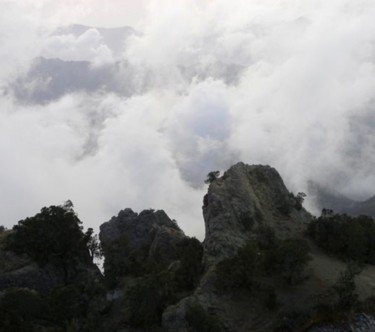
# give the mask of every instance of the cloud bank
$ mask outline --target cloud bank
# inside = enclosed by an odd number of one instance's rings
[[[54,12],[52,2],[40,1],[40,7],[5,1],[7,16],[13,19],[0,20],[2,28],[0,58],[5,65],[0,71],[1,86],[0,111],[0,199],[4,207],[0,213],[0,223],[10,226],[19,219],[36,213],[40,207],[71,199],[86,226],[96,227],[124,207],[164,209],[189,234],[202,238],[204,233],[201,211],[201,203],[205,190],[203,181],[209,170],[223,170],[239,160],[249,163],[270,164],[278,169],[291,191],[307,191],[307,182],[313,180],[355,198],[363,198],[374,195],[375,136],[373,130],[375,123],[374,103],[375,89],[375,6],[371,1],[306,1],[299,3],[292,1],[205,1],[181,0],[177,5],[175,1],[149,1],[145,16],[139,17],[138,33],[118,42],[124,45],[120,54],[106,45],[99,29],[90,29],[78,35],[52,33],[61,23],[72,23],[71,18],[64,20],[70,8],[79,21],[79,13],[85,12],[83,2],[58,7]],[[16,77],[26,74],[37,56],[71,61],[87,61],[92,66],[109,66],[118,85],[115,92],[106,87],[96,90],[68,91],[63,96],[44,104],[20,102],[12,93],[8,83]],[[43,15],[46,7],[57,15],[44,24]],[[32,9],[34,16],[24,24],[25,15]]]

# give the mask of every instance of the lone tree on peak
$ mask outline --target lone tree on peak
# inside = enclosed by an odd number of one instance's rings
[[[211,183],[215,180],[220,176],[220,171],[212,171],[208,173],[207,176],[206,180],[204,181],[206,184],[210,184]]]

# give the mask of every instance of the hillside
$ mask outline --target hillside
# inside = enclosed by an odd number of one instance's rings
[[[372,331],[375,321],[375,266],[368,263],[373,257],[368,251],[371,241],[363,241],[363,255],[356,261],[349,262],[345,247],[326,247],[316,236],[326,235],[319,226],[352,227],[365,239],[375,230],[375,224],[371,218],[358,218],[346,219],[339,215],[328,215],[315,218],[303,208],[303,195],[290,193],[277,171],[269,166],[237,163],[219,177],[214,171],[208,179],[209,185],[202,207],[206,233],[203,243],[185,235],[176,222],[161,210],[147,210],[137,213],[128,207],[100,226],[101,253],[104,257],[104,277],[92,262],[94,255],[99,253],[97,239],[90,229],[84,233],[70,201],[64,205],[44,208],[35,216],[22,221],[11,231],[3,230],[0,236],[0,300],[1,316],[0,331],[174,331],[346,331],[355,328],[361,331]],[[350,239],[339,232],[337,236],[346,247]],[[371,227],[366,232],[360,227]],[[351,227],[348,234],[355,236]]]

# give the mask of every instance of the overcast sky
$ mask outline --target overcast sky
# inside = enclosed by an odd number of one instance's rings
[[[9,227],[22,218],[34,215],[41,207],[71,199],[86,227],[97,227],[121,209],[131,207],[137,212],[145,208],[164,209],[189,234],[203,238],[204,228],[201,213],[202,198],[207,188],[202,183],[209,170],[223,170],[239,160],[252,164],[269,164],[277,168],[291,191],[306,191],[309,179],[328,186],[360,200],[375,194],[375,137],[373,131],[375,123],[374,103],[375,89],[375,3],[371,0],[306,0],[302,1],[286,0],[211,0],[106,1],[0,0],[0,147],[0,223]],[[90,92],[72,91],[47,102],[39,103],[20,100],[12,90],[15,81],[25,77],[40,56],[68,61],[89,61],[91,70],[114,68],[111,78],[117,85],[116,93],[109,90]],[[56,28],[75,23],[99,27],[131,26],[138,31],[125,40],[119,40],[117,49],[106,43],[102,30],[92,29],[74,34],[70,32],[56,33]],[[22,87],[28,91],[50,87],[50,80],[34,78]],[[308,205],[314,209],[313,199]]]

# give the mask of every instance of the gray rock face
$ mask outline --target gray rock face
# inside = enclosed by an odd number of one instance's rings
[[[270,166],[252,165],[246,165],[242,163],[238,163],[225,172],[223,176],[215,180],[210,184],[208,192],[204,199],[203,212],[206,230],[206,236],[204,241],[205,257],[206,264],[210,265],[226,258],[233,256],[237,251],[241,247],[254,236],[254,230],[261,225],[267,225],[272,227],[278,237],[285,238],[295,235],[302,231],[304,222],[309,219],[308,213],[303,209],[296,209],[296,199],[289,192],[285,186],[282,179],[276,170]]]
[[[160,210],[156,211],[150,210],[145,210],[138,214],[128,208],[119,212],[118,216],[105,223],[100,226],[100,240],[104,248],[108,247],[118,239],[125,237],[127,244],[127,252],[123,255],[138,257],[142,256],[149,260],[157,260],[158,263],[167,264],[173,260],[174,251],[176,244],[186,237],[182,230],[178,227],[176,222],[170,219],[164,211]]]
[[[188,331],[189,327],[186,318],[186,312],[187,304],[198,304],[214,319],[221,322],[224,331],[264,331],[271,330],[272,318],[262,306],[254,300],[245,295],[243,299],[240,294],[217,294],[214,285],[216,264],[226,258],[233,257],[239,248],[244,246],[248,241],[256,236],[257,229],[263,225],[269,226],[275,231],[275,235],[282,240],[291,237],[299,237],[305,228],[310,216],[298,203],[296,198],[287,189],[282,179],[276,170],[270,166],[250,165],[238,163],[225,172],[223,176],[212,181],[203,201],[203,213],[206,230],[206,236],[204,242],[204,253],[205,273],[202,277],[199,286],[191,296],[168,308],[163,314],[163,327],[165,331]],[[252,308],[250,311],[244,308]]]
[[[5,290],[12,287],[23,288],[28,288],[34,290],[43,295],[47,294],[52,290],[66,285],[67,281],[75,279],[80,273],[90,274],[94,279],[99,280],[102,276],[97,266],[91,262],[81,261],[78,265],[74,266],[66,267],[66,269],[56,266],[50,263],[40,266],[25,255],[17,255],[11,251],[7,251],[2,248],[2,241],[0,238],[0,293]]]
[[[41,268],[34,263],[28,265],[8,273],[0,273],[0,292],[8,288],[15,287],[27,288],[35,290],[41,294],[47,294],[53,289],[64,285],[64,276],[63,272],[51,265],[47,265]]]

